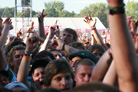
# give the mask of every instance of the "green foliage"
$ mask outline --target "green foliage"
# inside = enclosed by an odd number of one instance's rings
[[[138,2],[134,1],[128,1],[128,2],[126,6],[126,12],[127,16],[133,16],[133,20],[134,20],[138,19]]]
[[[14,17],[14,8],[10,8],[6,7],[4,8],[0,8],[0,16],[5,17]],[[27,9],[23,12],[19,12],[17,13],[17,17],[22,17],[23,14],[24,16],[25,17],[29,17],[30,16],[30,12],[29,11],[31,10]],[[32,11],[32,16],[35,17],[38,13],[34,11]]]
[[[14,15],[14,8],[10,8],[6,7],[4,8],[0,8],[0,16],[5,17],[13,17]]]
[[[49,17],[74,17],[76,14],[73,12],[69,12],[65,10],[64,9],[64,3],[59,1],[50,1],[52,2],[45,3],[45,13],[49,14],[46,16]]]
[[[106,4],[102,3],[98,3],[94,4],[90,4],[89,7],[85,7],[84,9],[80,11],[79,17],[83,17],[88,15],[89,14],[93,17],[98,17],[105,26],[108,27],[107,14],[107,8]]]

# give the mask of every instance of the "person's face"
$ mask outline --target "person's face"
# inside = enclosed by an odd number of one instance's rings
[[[73,39],[73,35],[67,32],[63,32],[62,38],[62,42],[66,44],[68,44],[74,41]]]
[[[86,49],[87,49],[92,45],[89,43],[84,43],[85,50]]]
[[[69,61],[70,64],[72,68],[73,72],[75,72],[75,65],[80,59],[81,61],[81,58],[76,56],[77,57],[71,58],[73,59]]]
[[[72,89],[73,84],[73,80],[71,74],[68,72],[64,73],[60,73],[54,76],[51,81],[50,87],[51,87],[58,89],[63,91],[61,92],[66,92],[71,89]]]
[[[44,72],[44,68],[43,67],[39,67],[35,69],[33,74],[32,75],[33,80],[35,85],[39,88],[44,88],[45,87],[44,83],[44,79],[45,75]]]
[[[60,52],[56,51],[52,51],[52,53],[56,59],[58,59],[62,57],[62,54]]]
[[[13,92],[28,92],[25,88],[21,87],[15,87],[11,89]]]
[[[88,83],[90,79],[93,68],[93,66],[82,65],[78,65],[75,75],[74,81],[75,79],[76,83],[76,87],[77,86]]]
[[[1,74],[0,75],[0,86],[4,87],[6,85],[10,82],[9,81],[7,77]]]
[[[102,52],[98,49],[97,49],[92,52],[92,53],[96,55],[96,56],[99,61],[100,58],[103,54],[103,52]]]
[[[13,71],[17,71],[15,73],[18,71],[20,63],[21,63],[22,58],[24,54],[24,51],[26,50],[15,50],[14,54],[13,55],[13,62],[14,68],[15,70]]]

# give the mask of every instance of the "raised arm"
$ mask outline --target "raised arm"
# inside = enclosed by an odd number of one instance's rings
[[[7,18],[2,25],[3,27],[0,37],[0,69],[5,69],[8,64],[8,63],[5,56],[3,52],[3,50],[6,40],[9,30],[13,28],[12,23],[10,18]]]
[[[49,31],[47,37],[41,47],[39,51],[40,52],[47,49],[50,44],[48,43],[52,43],[51,42],[50,38],[51,40],[56,33],[56,30],[58,30],[57,21],[56,21],[54,25],[49,28]]]
[[[117,82],[117,75],[114,62],[113,60],[112,62],[103,80],[103,83],[113,86],[115,86]]]
[[[108,49],[102,56],[99,60],[95,67],[94,68],[93,73],[92,71],[91,82],[99,81],[102,81],[105,76],[105,75],[107,72],[109,68],[112,61],[112,56],[110,50]]]
[[[95,26],[96,24],[96,17],[94,21],[91,16],[90,17],[89,13],[87,17],[86,15],[84,20],[88,25],[91,29],[92,31],[96,31],[94,33],[95,38],[97,42],[97,44],[98,44],[102,45],[105,49],[109,49],[108,48],[104,43],[102,38],[98,32]]]
[[[44,39],[46,38],[45,32],[44,29],[44,17],[48,15],[46,14],[44,14],[44,8],[42,12],[43,13],[39,13],[38,16],[39,30],[38,33],[39,31],[39,36]]]
[[[31,92],[31,87],[29,83],[28,82],[27,78],[29,74],[30,63],[31,59],[31,55],[33,50],[38,44],[38,37],[36,36],[32,36],[34,37],[29,37],[27,40],[26,48],[25,53],[25,54],[22,59],[18,72],[17,77],[17,81],[22,82],[27,85],[30,90],[30,92]]]
[[[133,42],[127,25],[125,11],[124,13],[123,0],[108,0],[108,4],[111,8],[116,7],[118,7],[114,9],[110,9],[110,13],[108,16],[109,21],[109,25],[111,32],[111,47],[114,60],[119,82],[119,87],[122,92],[137,92],[138,85],[136,84],[138,83],[137,78],[138,78],[137,73],[138,69],[137,71],[138,66],[137,65],[136,54]],[[118,11],[119,14],[114,14],[111,11]]]

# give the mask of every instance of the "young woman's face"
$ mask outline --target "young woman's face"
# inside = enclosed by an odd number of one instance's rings
[[[51,87],[58,89],[63,91],[61,92],[66,92],[72,88],[73,84],[73,80],[71,74],[68,72],[64,73],[60,73],[54,76],[51,81],[50,87]]]

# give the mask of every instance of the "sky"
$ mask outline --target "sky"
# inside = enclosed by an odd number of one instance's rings
[[[70,12],[73,11],[76,13],[79,13],[83,8],[84,10],[84,7],[88,6],[93,3],[107,3],[106,0],[54,0],[56,1],[60,1],[64,3],[65,8],[64,9]],[[55,1],[53,0],[32,0],[32,9],[35,11],[43,11],[41,10],[45,8],[44,3],[46,2]],[[15,0],[0,0],[1,1],[0,6],[0,8],[9,7],[14,7],[15,5]],[[18,2],[18,4],[16,5],[21,6],[21,0],[17,0]],[[127,1],[138,1],[136,0],[125,0],[125,3],[127,3]]]

